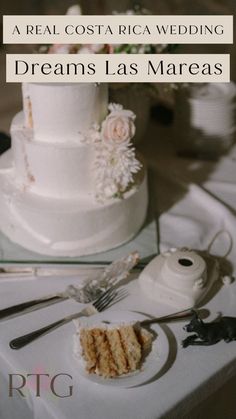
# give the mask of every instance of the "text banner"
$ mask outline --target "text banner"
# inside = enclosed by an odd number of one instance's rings
[[[210,44],[220,44],[233,43],[233,16],[210,15],[204,16],[155,16],[151,15],[139,16],[135,15],[89,16],[90,15],[82,16],[18,16],[11,15],[3,17],[3,43],[8,44],[118,44]]]
[[[149,54],[145,55],[139,54],[62,54],[58,55],[52,54],[8,54],[6,58],[7,60],[7,82],[45,82],[43,83],[66,82],[74,83],[82,82],[86,83],[91,82],[133,82],[137,83],[150,82],[186,82],[190,83],[215,82],[229,82],[230,78],[230,56],[227,54]]]

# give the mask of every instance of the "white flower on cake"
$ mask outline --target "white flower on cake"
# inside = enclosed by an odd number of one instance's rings
[[[94,133],[91,140],[95,143],[96,155],[94,167],[96,178],[96,187],[97,199],[101,201],[116,197],[122,198],[123,194],[134,184],[134,175],[138,173],[143,165],[136,159],[135,152],[131,141],[135,134],[135,126],[134,121],[136,117],[132,111],[123,109],[122,105],[110,104],[108,108],[110,112],[102,124],[100,133],[97,126],[94,129]]]
[[[97,124],[93,124],[92,126],[84,136],[82,141],[85,143],[89,144],[93,143],[97,143],[101,141],[101,139],[100,126]]]
[[[126,145],[122,147],[107,147],[104,143],[100,143],[97,147],[97,156],[95,164],[96,176],[96,183],[97,197],[102,200],[105,198],[121,197],[134,182],[134,176],[142,168],[141,163],[136,158],[134,149]]]

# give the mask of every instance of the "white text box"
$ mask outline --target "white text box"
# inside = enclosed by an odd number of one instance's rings
[[[11,15],[3,17],[3,42],[7,44],[74,44],[197,44],[203,43],[206,44],[220,44],[233,43],[233,16],[220,15],[194,16],[181,15],[175,16],[141,16],[133,15],[91,16],[87,15],[81,16],[16,16]]]
[[[206,82],[230,82],[230,56],[227,54],[150,54],[143,55],[139,54],[84,54],[62,54],[58,55],[44,54],[7,54],[7,82],[28,82],[61,83],[66,82],[75,83],[82,82],[86,83],[93,82],[133,82],[137,83],[150,82],[195,82],[199,83]]]

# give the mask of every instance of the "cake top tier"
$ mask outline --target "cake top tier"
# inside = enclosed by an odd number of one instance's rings
[[[22,86],[25,121],[25,126],[33,129],[35,140],[53,143],[75,143],[82,142],[88,131],[95,124],[99,124],[103,120],[107,113],[108,99],[108,87],[106,84],[82,83],[71,84],[37,83],[27,83]]]

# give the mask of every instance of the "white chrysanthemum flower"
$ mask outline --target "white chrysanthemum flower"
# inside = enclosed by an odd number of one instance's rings
[[[101,135],[100,128],[99,124],[94,123],[92,126],[83,137],[83,138],[81,141],[86,144],[94,144],[101,141]]]
[[[139,172],[142,166],[135,156],[135,152],[134,148],[131,148],[129,144],[123,144],[114,146],[108,145],[102,141],[96,147],[96,159],[95,163],[96,181],[96,188],[98,197],[102,200],[108,198],[116,197],[121,197],[125,192],[134,182],[134,175]]]

